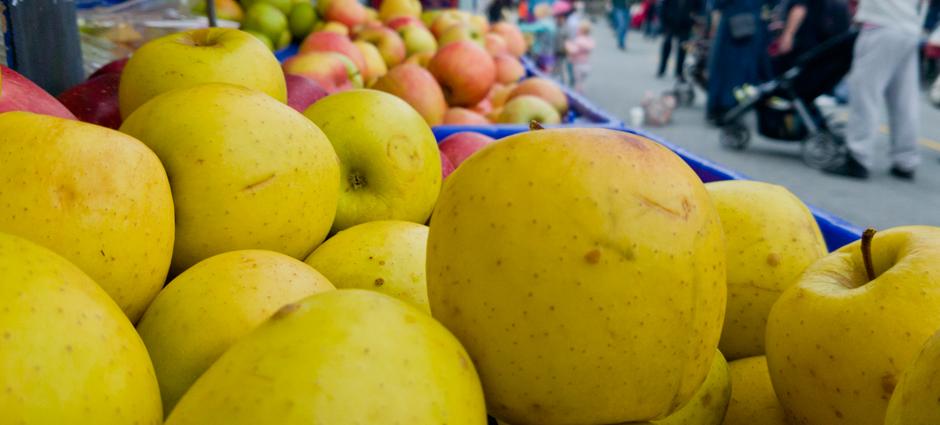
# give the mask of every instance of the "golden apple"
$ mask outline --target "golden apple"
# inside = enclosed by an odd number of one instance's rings
[[[728,364],[720,352],[716,352],[709,372],[705,380],[688,403],[667,417],[659,420],[651,421],[650,425],[721,425],[728,406],[732,390]]]
[[[491,413],[509,423],[551,425],[644,421],[665,417],[690,400],[709,372],[717,345],[725,307],[725,255],[720,220],[701,181],[680,158],[667,149],[640,136],[604,129],[547,129],[510,136],[475,153],[447,178],[430,224],[427,275],[431,312],[462,341],[479,368]]]
[[[380,220],[401,220],[425,224],[440,192],[441,176],[441,163],[435,138],[424,118],[407,103],[398,97],[376,90],[351,90],[329,96],[313,104],[303,113],[325,132],[340,158],[341,190],[333,230],[338,231],[366,222]]]
[[[165,283],[174,244],[174,222],[173,201],[166,172],[155,154],[141,142],[120,132],[77,121],[23,112],[0,113],[0,224],[0,231],[24,237],[55,251],[68,259],[97,281],[134,323]]]
[[[765,355],[736,360],[729,363],[732,390],[731,399],[723,423],[725,425],[788,425],[785,412],[777,398],[771,383]]]
[[[164,94],[147,103],[125,121],[120,130],[141,140],[156,152],[166,167],[175,204],[176,236],[172,266],[176,274],[204,259],[220,253],[241,249],[268,249],[302,259],[324,240],[332,224],[339,196],[339,166],[336,154],[323,132],[296,111],[261,92],[227,84],[207,84]]]
[[[162,417],[159,390],[146,349],[122,311],[96,283],[75,266],[55,253],[22,238],[0,233],[0,385],[0,422],[7,424],[40,424],[160,425]]]
[[[899,381],[898,385],[889,402],[886,418],[885,425],[930,425],[940,423],[940,378],[940,331],[931,337],[915,360],[906,370]]]
[[[279,62],[267,46],[249,33],[230,28],[206,28],[168,35],[148,42],[138,49],[127,63],[122,75],[119,93],[121,115],[125,119],[136,109],[155,96],[174,89],[185,88],[212,82],[235,84],[261,91],[282,102],[286,102],[286,83]]]
[[[379,8],[379,18],[384,22],[388,22],[396,18],[404,16],[418,18],[422,12],[422,3],[418,0],[383,0]]]
[[[486,424],[485,400],[473,364],[461,345],[443,326],[403,301],[371,291],[350,289],[325,292],[284,307],[269,320],[228,350],[190,389],[167,420],[166,425],[223,423],[229,425],[268,424],[291,425],[324,424],[371,424],[375,423],[477,425]]]
[[[151,356],[159,383],[165,412],[169,413],[190,386],[232,345],[285,305],[296,302],[313,294],[335,289],[330,282],[320,273],[298,260],[276,252],[259,250],[244,250],[225,253],[203,260],[177,277],[158,295],[141,320],[138,330]]]
[[[869,242],[870,232],[866,232],[865,243],[855,242],[838,250],[809,267],[796,285],[786,290],[771,310],[766,331],[766,347],[769,370],[777,395],[795,423],[815,425],[866,425],[883,424],[888,403],[901,374],[911,363],[926,341],[940,326],[940,227],[910,226],[881,231]]]
[[[424,225],[401,221],[375,221],[354,226],[340,232],[329,239],[306,259],[306,263],[325,275],[338,288],[353,288],[374,290],[403,300],[430,314],[428,302],[425,265],[428,228]]]
[[[774,303],[785,289],[794,284],[806,268],[827,254],[826,244],[811,212],[799,199],[784,187],[755,181],[735,180],[705,184],[719,213],[725,233],[728,267],[728,300],[724,326],[719,347],[729,360],[764,354],[764,337],[768,314]]]
[[[362,77],[366,86],[370,86],[387,73],[388,69],[378,49],[373,45],[364,41],[357,41],[353,44],[361,52],[365,62],[365,66],[362,72]]]

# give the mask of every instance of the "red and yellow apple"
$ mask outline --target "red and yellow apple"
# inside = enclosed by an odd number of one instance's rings
[[[544,78],[534,77],[521,81],[509,95],[510,100],[516,97],[526,95],[536,96],[544,100],[557,110],[559,114],[565,114],[568,109],[568,100],[566,95],[562,89],[554,81]]]
[[[509,50],[508,45],[503,37],[498,34],[494,33],[489,33],[484,36],[484,45],[486,49],[491,55],[496,56],[502,54],[509,54]]]
[[[533,121],[543,124],[559,124],[561,121],[561,117],[557,111],[551,105],[541,98],[533,95],[520,95],[509,100],[502,108],[496,122],[511,124],[527,124]]]
[[[527,45],[524,36],[517,26],[504,22],[498,22],[491,27],[491,32],[500,35],[505,41],[510,53],[518,57],[522,56],[527,51]]]
[[[438,83],[428,71],[418,65],[406,63],[393,68],[383,77],[378,80],[371,88],[389,93],[402,98],[420,114],[430,126],[442,125],[447,105],[443,93]]]
[[[475,132],[459,132],[451,135],[442,140],[439,144],[439,148],[455,167],[459,167],[466,159],[476,152],[494,142],[494,138]]]
[[[428,69],[435,77],[441,85],[449,105],[454,106],[471,106],[480,102],[489,92],[495,81],[496,75],[496,66],[491,56],[476,43],[469,41],[458,41],[442,47],[432,58],[428,65]]]
[[[363,86],[361,74],[349,58],[344,55],[334,52],[310,52],[303,54],[299,54],[285,61],[283,65],[285,73],[296,74],[309,78],[315,81],[330,93]]]
[[[299,54],[311,52],[334,52],[342,54],[351,60],[360,72],[364,71],[365,65],[365,60],[359,49],[353,43],[348,37],[339,34],[328,32],[317,32],[309,35],[302,43],[299,48]]]
[[[288,99],[287,104],[291,107],[299,112],[303,112],[305,109],[318,100],[328,95],[327,90],[314,80],[300,75],[292,74],[285,74],[287,85]]]
[[[77,119],[72,113],[54,97],[22,75],[3,65],[0,65],[0,113],[11,111],[24,111],[70,119]]]
[[[459,107],[452,107],[447,110],[442,121],[444,125],[487,125],[491,123],[485,116],[468,109]]]
[[[361,31],[357,34],[357,40],[368,42],[377,47],[387,67],[390,68],[402,62],[406,57],[406,47],[404,42],[397,32],[391,29],[384,27],[368,28]]]
[[[494,62],[496,66],[496,70],[497,74],[496,78],[496,82],[502,84],[507,84],[516,83],[526,75],[525,67],[522,64],[517,58],[507,53],[494,55]],[[567,107],[567,100],[565,97],[565,107]],[[565,96],[563,92],[561,96]]]

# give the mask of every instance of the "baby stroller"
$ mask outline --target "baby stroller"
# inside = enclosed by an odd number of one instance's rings
[[[690,106],[694,104],[696,93],[695,86],[707,91],[707,76],[709,52],[711,41],[709,37],[710,30],[707,21],[703,18],[696,18],[692,33],[692,38],[679,47],[686,50],[686,57],[683,69],[683,78],[675,84],[673,92],[679,105]]]
[[[723,146],[736,150],[745,150],[751,139],[751,131],[742,121],[743,116],[752,109],[756,112],[757,129],[760,134],[772,140],[802,143],[802,158],[807,165],[820,169],[829,166],[844,157],[844,136],[840,130],[834,127],[816,106],[814,100],[818,97],[831,91],[844,77],[850,69],[857,31],[851,31],[831,38],[797,58],[792,66],[781,73],[776,78],[758,85],[742,87],[735,93],[739,104],[718,118],[721,129],[720,141]]]

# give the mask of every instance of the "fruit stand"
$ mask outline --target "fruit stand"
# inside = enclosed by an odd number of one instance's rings
[[[458,10],[425,12],[417,0],[385,0],[374,9],[352,0],[216,2],[234,16],[248,8],[240,29],[202,27],[148,39],[135,29],[134,55],[109,62],[57,97],[7,66],[0,67],[0,424],[357,425],[608,424],[766,425],[807,424],[898,425],[940,423],[936,381],[940,364],[940,229],[920,225],[867,231],[805,204],[785,187],[751,180],[621,120],[535,69],[519,28]]]

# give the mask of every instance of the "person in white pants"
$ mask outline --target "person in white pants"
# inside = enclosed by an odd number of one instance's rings
[[[861,0],[856,17],[862,28],[854,49],[854,58],[848,78],[850,113],[846,137],[848,152],[847,158],[839,165],[825,169],[829,173],[862,179],[867,178],[873,163],[873,151],[882,119],[881,115],[882,105],[887,107],[890,132],[892,165],[891,174],[902,179],[912,179],[920,158],[918,151],[919,110],[918,51],[920,43],[921,26],[918,11],[920,0]]]

